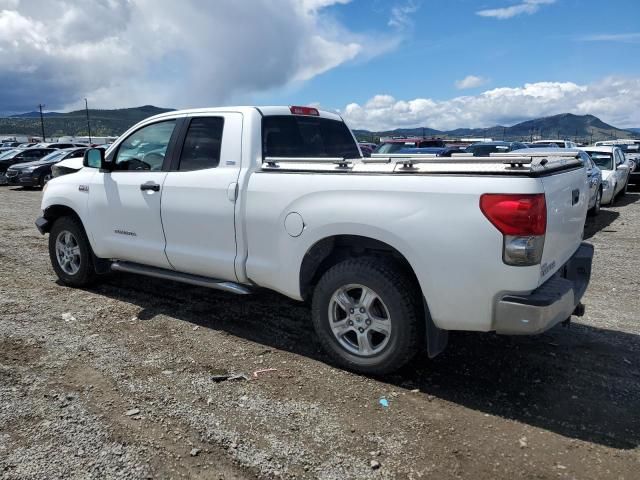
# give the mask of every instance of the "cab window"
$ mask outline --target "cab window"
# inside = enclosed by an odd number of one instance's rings
[[[224,119],[219,117],[198,117],[191,120],[185,139],[180,158],[179,171],[193,171],[214,168],[219,165]]]
[[[120,145],[116,154],[114,162],[114,170],[121,171],[158,171],[162,170],[163,165],[166,152],[174,130],[176,122],[174,119],[149,125],[138,130],[125,139]]]

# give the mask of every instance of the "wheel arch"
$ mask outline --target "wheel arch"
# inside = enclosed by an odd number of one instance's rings
[[[393,259],[395,263],[405,271],[416,284],[420,288],[417,276],[410,263],[402,253],[395,247],[383,241],[363,235],[335,234],[316,241],[307,251],[303,257],[299,272],[299,282],[301,295],[304,300],[308,300],[315,285],[326,271],[334,265],[345,259],[360,256],[375,255],[384,256],[388,259]]]
[[[448,332],[437,327],[433,321],[428,304],[427,297],[411,264],[404,254],[392,245],[377,239],[360,235],[339,234],[326,237],[313,244],[307,251],[303,258],[299,273],[300,291],[301,297],[307,302],[311,297],[315,286],[325,272],[338,263],[346,259],[361,256],[382,256],[393,261],[409,278],[415,285],[422,297],[421,302],[425,336],[424,341],[429,357],[433,358],[444,350],[448,342]]]
[[[72,208],[68,206],[60,204],[54,204],[46,207],[43,213],[44,218],[48,221],[48,225],[45,230],[48,233],[56,220],[62,217],[71,217],[78,221],[82,227],[85,231],[86,234],[87,232],[86,228],[79,214]]]
[[[43,212],[43,216],[47,221],[46,227],[42,228],[44,233],[49,233],[55,222],[57,219],[65,217],[70,217],[77,221],[82,229],[83,229],[89,243],[91,256],[96,272],[100,274],[109,273],[111,263],[109,260],[98,257],[94,252],[94,246],[92,243],[92,238],[80,216],[74,209],[66,205],[58,204],[54,204],[45,208]]]

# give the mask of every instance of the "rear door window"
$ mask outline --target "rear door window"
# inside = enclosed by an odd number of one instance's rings
[[[282,116],[268,116],[263,119],[263,157],[292,157],[296,158],[323,157],[360,158],[360,153],[354,139],[346,125],[342,122],[318,117],[286,115]]]
[[[224,119],[220,117],[196,117],[191,120],[186,136],[180,158],[179,171],[190,171],[214,168],[219,165]]]

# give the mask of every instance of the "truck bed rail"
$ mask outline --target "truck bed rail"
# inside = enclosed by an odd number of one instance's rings
[[[528,154],[516,153],[497,153],[482,157],[465,156],[447,157],[439,157],[434,154],[380,154],[370,157],[351,159],[336,157],[299,158],[295,157],[265,157],[262,166],[262,171],[332,173],[397,174],[453,174],[520,175],[535,176],[546,175],[556,171],[578,168],[584,165],[576,152],[543,153],[533,152]]]

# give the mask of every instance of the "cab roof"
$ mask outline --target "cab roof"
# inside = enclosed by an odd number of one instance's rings
[[[178,110],[167,112],[151,117],[151,119],[162,118],[172,118],[187,115],[192,115],[212,113],[235,112],[246,114],[251,114],[257,111],[262,115],[267,116],[293,115],[292,108],[298,108],[312,110],[316,110],[317,114],[307,116],[315,116],[332,120],[343,121],[342,117],[336,113],[318,109],[314,107],[282,106],[228,106],[226,107],[210,107]]]

